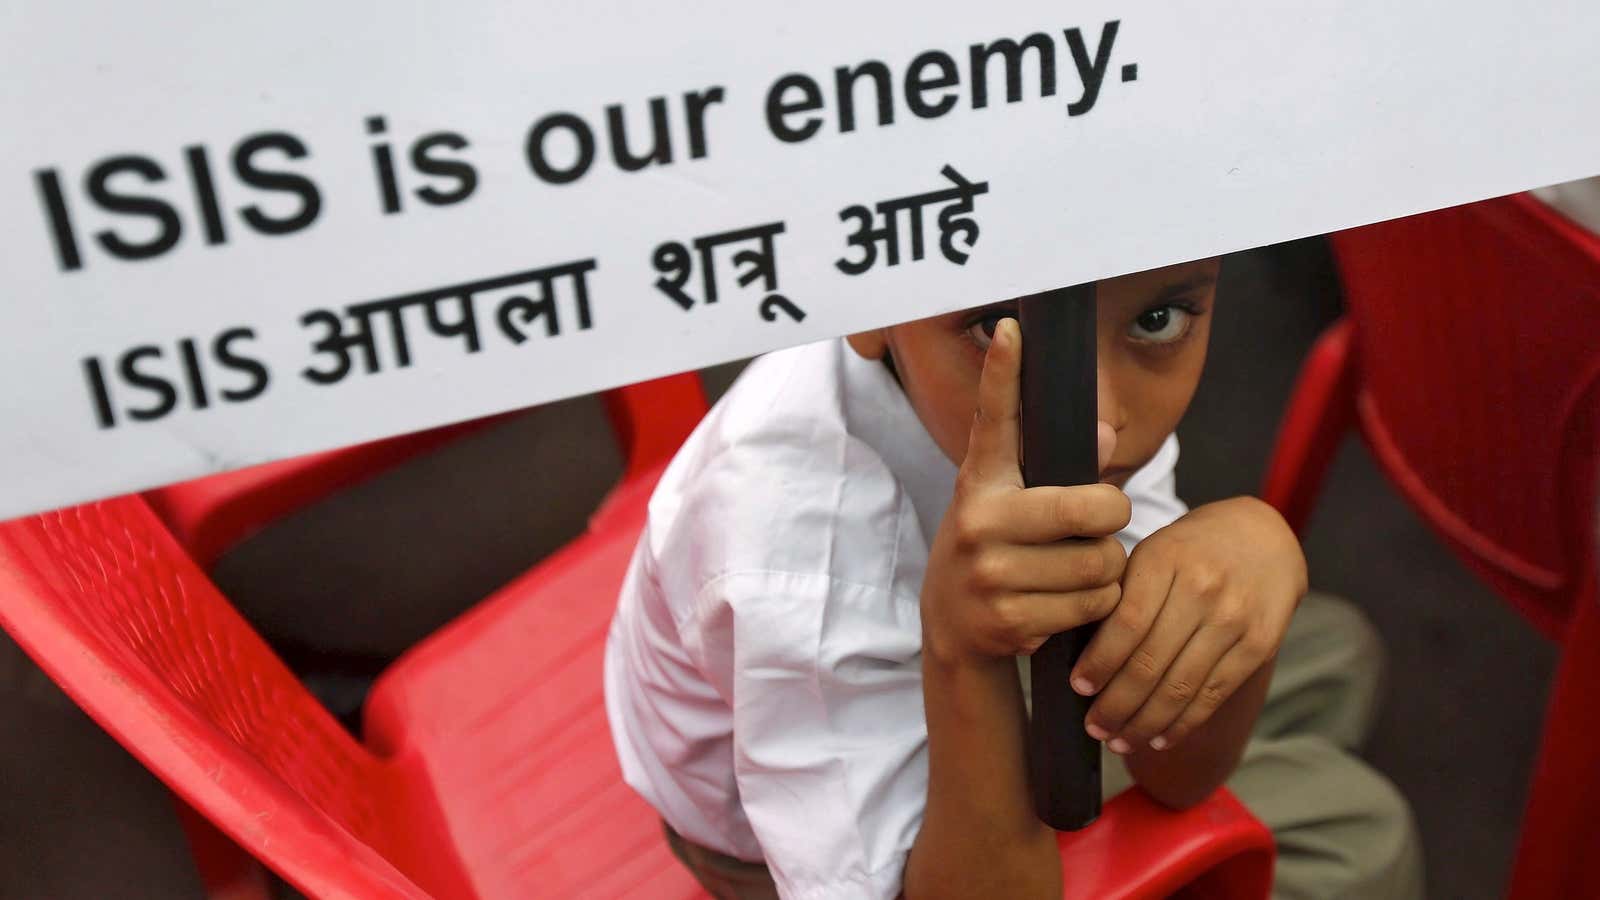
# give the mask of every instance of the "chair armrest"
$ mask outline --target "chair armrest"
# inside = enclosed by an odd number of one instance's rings
[[[1271,888],[1275,849],[1271,833],[1225,789],[1220,789],[1202,803],[1184,811],[1173,811],[1154,802],[1142,791],[1134,787],[1107,803],[1100,819],[1083,831],[1060,835],[1065,900],[1125,900],[1174,896],[1236,900],[1266,900]]]

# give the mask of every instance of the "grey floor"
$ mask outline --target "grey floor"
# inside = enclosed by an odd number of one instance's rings
[[[334,708],[352,722],[367,680],[390,658],[576,532],[620,466],[597,401],[585,398],[539,409],[309,510],[238,549],[218,565],[218,582]],[[1467,575],[1394,497],[1357,443],[1350,442],[1334,466],[1306,543],[1314,586],[1346,596],[1366,609],[1388,641],[1391,659],[1388,703],[1368,755],[1410,798],[1424,834],[1432,897],[1468,900],[1498,896],[1506,876],[1553,656],[1551,649]],[[194,898],[200,894],[161,786],[102,734],[0,634],[0,899]],[[1235,255],[1225,265],[1210,366],[1190,414],[1181,429],[1180,490],[1192,504],[1254,490],[1302,355],[1316,334],[1338,315],[1338,290],[1324,242],[1308,240]],[[713,392],[725,387],[739,367],[725,366],[705,373]]]

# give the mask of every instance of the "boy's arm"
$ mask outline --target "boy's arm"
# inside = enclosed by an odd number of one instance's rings
[[[923,820],[905,868],[904,897],[909,899],[989,897],[1058,899],[1063,888],[1056,834],[1036,818],[1030,797],[1026,757],[1026,719],[1014,657],[1035,650],[1051,635],[1107,616],[1121,595],[1118,579],[1127,560],[1113,535],[1127,524],[1130,510],[1126,496],[1110,485],[1024,488],[1018,465],[1018,387],[1021,337],[1014,319],[998,323],[980,381],[978,409],[952,501],[932,544],[921,596],[923,689],[929,748],[928,793]]]
[[[1060,898],[1063,892],[1056,833],[1036,817],[1030,797],[1026,759],[1026,718],[1014,660],[1002,658],[967,661],[940,657],[926,648],[923,657],[924,696],[929,740],[929,787],[923,823],[910,855],[905,876],[904,896],[910,900],[941,897]]]
[[[1274,656],[1306,586],[1305,560],[1293,533],[1273,509],[1255,498],[1241,497],[1201,506],[1141,542],[1133,551],[1123,577],[1123,598],[1074,668],[1073,684],[1082,693],[1100,693],[1085,722],[1090,733],[1128,757],[1129,770],[1156,800],[1181,809],[1201,801],[1232,773],[1265,699]]]

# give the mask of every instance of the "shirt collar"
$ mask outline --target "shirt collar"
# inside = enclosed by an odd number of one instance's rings
[[[900,385],[881,361],[863,359],[842,338],[838,345],[841,361],[844,409],[848,431],[876,452],[910,497],[926,542],[931,541],[952,495],[957,468],[936,444],[920,420]]]

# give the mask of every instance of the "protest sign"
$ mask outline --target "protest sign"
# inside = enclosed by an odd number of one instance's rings
[[[1586,0],[1534,0],[1528,4],[1355,0],[1042,3],[857,2],[644,4],[631,2],[410,4],[24,4],[4,6],[6,142],[0,149],[0,342],[0,517],[483,415],[966,306],[1494,196],[1600,172],[1600,6]]]

